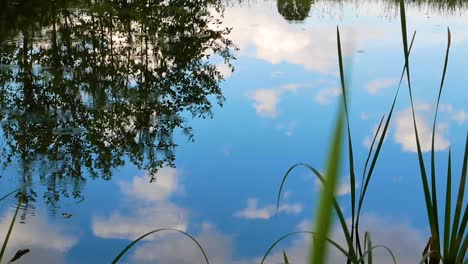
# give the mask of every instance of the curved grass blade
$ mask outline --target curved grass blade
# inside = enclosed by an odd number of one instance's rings
[[[364,252],[362,257],[358,261],[358,263],[363,263],[363,261],[365,257],[376,249],[380,248],[384,249],[388,252],[391,257],[394,264],[397,264],[396,258],[393,253],[387,246],[381,245],[376,245],[371,247],[371,250],[367,250]]]
[[[150,235],[155,233],[167,231],[172,231],[180,233],[191,239],[198,247],[203,255],[204,259],[207,264],[209,264],[209,261],[207,255],[204,250],[203,248],[195,238],[189,234],[183,231],[175,229],[169,228],[164,228],[162,229],[157,229],[149,232],[141,236],[126,246],[124,250],[122,250],[112,262],[112,264],[114,264],[118,262],[124,255],[124,254],[134,246],[141,240]]]
[[[15,262],[30,252],[30,249],[21,249],[17,251],[13,257],[8,263],[8,264],[11,263]]]
[[[355,250],[354,249],[353,244],[347,224],[345,218],[339,205],[334,197],[334,207],[340,222],[341,228],[343,232],[348,245],[349,251],[349,255],[352,260],[356,260],[357,259]],[[310,170],[317,178],[322,183],[320,184],[324,184],[324,178],[318,170],[306,163],[298,163],[289,168],[283,177],[278,193],[277,198],[276,209],[276,213],[278,213],[281,195],[286,181],[292,171],[296,168],[302,166]]]
[[[276,209],[276,214],[278,213],[280,202],[282,191],[283,193],[284,186],[291,172],[298,167],[303,166],[307,168],[313,172],[318,178],[321,181],[322,185],[324,181],[323,178],[319,172],[319,171],[314,168],[308,164],[306,163],[297,163],[289,168],[283,177],[281,182],[279,190],[277,194]]]
[[[313,236],[311,237],[315,237],[317,234],[316,232],[308,231],[295,231],[282,236],[273,243],[266,252],[263,257],[260,263],[264,264],[268,256],[276,246],[278,244],[285,239],[292,236],[300,234],[309,234]],[[331,239],[327,238],[327,242],[329,243],[337,249],[346,257],[348,257],[348,254],[346,250],[337,243]]]
[[[0,262],[2,260],[8,244],[9,240],[11,234],[16,221],[17,216],[22,202],[22,200],[20,197],[20,201],[19,201],[14,214],[4,241],[0,252]]]

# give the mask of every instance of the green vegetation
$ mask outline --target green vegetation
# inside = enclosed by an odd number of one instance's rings
[[[313,0],[277,0],[277,7],[278,13],[282,15],[284,19],[293,22],[299,22],[305,20],[309,15],[311,8],[315,1]]]
[[[448,41],[443,71],[437,101],[432,131],[431,170],[431,189],[429,189],[428,178],[426,171],[417,126],[411,84],[409,57],[415,37],[415,32],[409,46],[408,43],[404,0],[400,0],[400,14],[405,63],[396,94],[387,117],[382,117],[374,137],[365,164],[361,183],[362,187],[358,197],[356,191],[356,178],[353,146],[349,122],[348,103],[345,82],[339,30],[337,32],[338,54],[342,92],[344,117],[346,117],[349,160],[351,195],[351,228],[348,228],[340,206],[334,197],[334,189],[337,175],[329,176],[330,164],[334,163],[335,168],[339,168],[339,158],[335,156],[328,156],[326,173],[322,175],[316,168],[304,163],[300,163],[293,166],[288,170],[282,180],[277,198],[277,209],[278,209],[283,188],[290,173],[298,166],[303,166],[309,169],[320,181],[325,186],[321,192],[321,197],[316,217],[317,225],[312,233],[314,240],[311,251],[312,255],[310,263],[324,263],[326,259],[325,254],[325,247],[329,243],[343,253],[343,248],[328,237],[332,220],[328,215],[334,207],[347,243],[348,250],[344,254],[347,258],[349,263],[372,263],[372,252],[373,248],[369,233],[365,233],[363,246],[360,240],[359,221],[365,196],[375,168],[390,122],[403,78],[406,74],[411,104],[418,156],[431,235],[427,248],[423,252],[423,262],[428,258],[430,264],[441,263],[462,263],[465,259],[468,247],[468,237],[465,232],[468,221],[468,207],[462,210],[467,170],[468,156],[468,135],[466,145],[457,201],[453,221],[451,221],[451,201],[452,197],[451,188],[451,150],[449,152],[445,206],[444,240],[443,251],[441,246],[440,239],[435,168],[435,131],[439,106],[447,69],[451,40],[450,29],[447,34]],[[282,240],[290,236],[302,232],[295,232],[282,237],[270,247],[264,257],[263,262],[274,247]],[[332,149],[334,149],[340,135],[335,133],[332,144]],[[384,247],[392,257],[397,262],[390,249]],[[375,144],[377,144],[374,153],[373,151]]]
[[[0,253],[0,261],[2,260],[11,234],[14,226],[16,222],[16,220],[21,204],[21,199],[16,207],[16,209],[14,215],[9,226],[9,228],[4,240]]]
[[[444,209],[439,212],[440,206],[437,197],[435,146],[435,133],[437,117],[448,66],[451,42],[451,31],[447,29],[447,45],[443,69],[432,127],[432,136],[430,158],[430,171],[427,171],[423,154],[417,125],[410,70],[410,55],[416,32],[412,36],[412,40],[408,41],[404,0],[400,0],[399,4],[403,47],[405,62],[399,83],[388,114],[382,117],[366,157],[363,171],[358,174],[355,169],[355,159],[349,113],[349,103],[339,28],[337,28],[337,48],[342,96],[343,101],[338,110],[325,166],[324,174],[307,163],[299,163],[291,167],[285,174],[281,182],[277,197],[277,210],[280,204],[281,195],[287,180],[293,170],[300,166],[305,167],[312,172],[323,185],[317,204],[313,231],[302,231],[294,232],[284,235],[274,242],[266,252],[261,262],[265,262],[267,257],[278,244],[285,239],[300,234],[309,234],[314,239],[311,245],[309,263],[314,264],[322,264],[326,262],[328,248],[330,244],[343,254],[349,263],[358,264],[375,262],[373,251],[377,248],[383,248],[388,252],[394,263],[398,263],[391,250],[385,246],[372,244],[371,233],[365,232],[363,236],[359,228],[361,215],[366,195],[376,168],[394,111],[395,106],[404,77],[406,77],[411,106],[413,123],[417,148],[417,154],[425,200],[425,204],[431,235],[426,249],[421,249],[422,257],[421,262],[432,264],[442,263],[447,264],[466,262],[466,256],[468,249],[468,237],[466,230],[468,223],[468,204],[463,207],[468,165],[468,134],[466,140],[461,174],[456,201],[452,201],[452,150],[448,154]],[[335,193],[338,186],[343,150],[347,150],[349,159],[349,183],[351,187],[350,202],[351,213],[350,226],[346,220],[341,206],[336,199]],[[177,232],[191,239],[200,250],[207,264],[209,259],[201,244],[188,233],[174,229],[157,229],[143,235],[132,242],[119,253],[111,263],[116,263],[132,248],[140,241],[146,237],[157,233],[169,231]],[[333,222],[333,211],[337,215],[340,226],[346,240],[346,246],[340,245],[330,237],[330,232]],[[19,196],[18,203],[0,252],[0,262],[3,257],[21,205],[25,198],[23,191]],[[296,17],[288,13],[288,18],[301,20],[304,14],[299,12]],[[297,1],[296,5],[310,5],[313,1]],[[1,201],[22,189],[17,189],[0,198]],[[290,263],[287,253],[283,250],[282,255],[285,263]],[[356,190],[359,174],[360,176],[360,192]],[[281,8],[290,8],[282,3]],[[443,215],[443,222],[439,224],[439,220]],[[277,2],[279,9],[281,0]]]
[[[453,221],[451,221],[452,211],[452,181],[451,149],[449,152],[446,178],[447,177],[443,233],[443,247],[441,240],[437,194],[435,152],[435,132],[437,117],[441,96],[443,90],[449,56],[451,40],[451,34],[449,28],[447,32],[448,43],[447,46],[444,66],[438,95],[432,130],[430,170],[430,181],[431,185],[429,188],[429,177],[421,148],[420,140],[416,123],[415,109],[411,84],[410,65],[407,42],[406,21],[404,1],[401,1],[401,18],[402,34],[406,68],[406,74],[410,98],[414,129],[416,137],[417,151],[419,164],[423,186],[426,208],[430,227],[431,235],[426,249],[430,264],[438,263],[441,261],[444,263],[460,263],[464,262],[468,246],[468,236],[464,233],[468,222],[468,207],[463,208],[467,172],[468,152],[468,134],[467,136],[463,162],[463,166],[459,186],[458,196],[453,214]],[[460,220],[460,218],[463,212],[463,216]]]

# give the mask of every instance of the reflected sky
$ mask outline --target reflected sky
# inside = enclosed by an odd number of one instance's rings
[[[30,248],[31,252],[23,257],[20,263],[108,263],[133,239],[144,233],[157,228],[176,228],[192,234],[204,247],[212,263],[257,264],[274,240],[289,232],[311,228],[316,197],[321,187],[306,169],[297,169],[287,182],[278,215],[275,215],[276,194],[282,177],[289,167],[298,162],[306,162],[322,170],[333,120],[340,98],[340,91],[336,50],[336,25],[340,25],[350,92],[351,126],[358,172],[362,172],[368,149],[382,115],[388,112],[402,71],[403,61],[398,14],[388,2],[365,1],[358,5],[346,2],[314,1],[304,21],[288,20],[278,10],[279,3],[272,1],[250,1],[228,5],[224,12],[223,25],[233,28],[228,37],[240,49],[236,51],[235,71],[214,62],[226,80],[220,84],[226,100],[222,108],[215,105],[213,119],[190,119],[195,141],[190,143],[182,133],[175,133],[173,140],[177,142],[175,168],[165,166],[157,172],[157,181],[150,184],[148,172],[129,162],[115,170],[112,181],[97,179],[88,181],[82,191],[83,202],[64,198],[53,212],[40,198],[34,205],[34,214],[26,213],[24,223],[16,225],[6,254],[9,260],[19,248]],[[438,158],[445,164],[448,148],[452,148],[454,155],[455,175],[459,175],[465,134],[468,128],[467,81],[468,32],[466,11],[445,12],[430,6],[409,5],[407,11],[409,32],[418,31],[411,56],[412,72],[418,122],[423,152],[430,150],[432,120],[445,54],[447,25],[452,31],[452,49],[435,139]],[[396,111],[365,203],[361,230],[371,231],[374,244],[384,244],[393,250],[399,263],[417,263],[429,235],[418,167],[408,94],[404,85],[397,102]],[[202,256],[193,243],[185,237],[168,232],[148,237],[126,255],[124,263],[203,263]],[[283,248],[293,263],[305,263],[309,246],[308,237],[298,236],[285,241],[268,257],[268,263],[281,263]],[[0,204],[0,233],[4,234],[13,215],[14,197]],[[347,216],[350,212],[348,175],[344,174],[337,194]],[[1,194],[18,184],[14,178],[20,168],[12,166],[3,171]],[[377,251],[379,263],[391,263],[391,259],[385,251]],[[344,240],[337,225],[332,235],[344,245]],[[336,263],[343,257],[332,251],[329,263]],[[62,217],[62,213],[73,214],[70,218]],[[438,179],[443,187],[446,179]]]

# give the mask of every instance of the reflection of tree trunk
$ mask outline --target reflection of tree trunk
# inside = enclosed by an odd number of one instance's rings
[[[29,111],[34,108],[35,103],[34,102],[34,90],[32,78],[32,66],[29,61],[28,58],[29,42],[29,38],[27,30],[23,30],[23,41],[22,54],[23,58],[22,66],[24,71],[23,74],[23,86],[24,104],[27,109],[24,110]]]
[[[130,19],[126,19],[124,25],[125,25],[125,29],[127,33],[127,40],[126,38],[127,45],[126,47],[127,51],[127,55],[126,68],[129,69],[130,67],[131,58],[131,54],[133,43],[133,41],[131,29],[131,23]],[[129,79],[128,77],[126,78],[125,91],[127,91],[129,83]],[[124,2],[124,6],[127,5],[127,2]]]
[[[52,68],[54,72],[54,77],[58,79],[58,72],[60,64],[59,58],[57,38],[57,28],[56,23],[57,25],[57,19],[55,9],[53,6],[52,11],[52,59],[53,63]]]

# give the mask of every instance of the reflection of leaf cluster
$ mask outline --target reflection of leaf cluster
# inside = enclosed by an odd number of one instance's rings
[[[113,168],[124,165],[126,156],[133,163],[153,175],[160,166],[173,165],[175,144],[172,138],[174,130],[178,128],[191,137],[191,130],[182,117],[185,112],[197,118],[211,116],[211,96],[220,104],[224,101],[219,85],[223,77],[210,60],[210,56],[217,55],[230,65],[232,42],[225,37],[229,30],[221,27],[220,21],[210,14],[211,7],[221,8],[209,0],[195,1],[102,1],[67,1],[67,8],[58,1],[43,4],[48,7],[25,8],[29,2],[7,5],[10,11],[16,14],[18,21],[12,21],[6,36],[19,36],[11,41],[4,41],[0,46],[0,86],[0,103],[3,133],[6,143],[2,151],[2,158],[6,167],[17,157],[23,171],[25,181],[31,180],[34,168],[48,185],[46,197],[49,202],[57,201],[61,195],[69,196],[67,185],[73,185],[73,196],[79,196],[85,170],[93,177],[111,178]],[[21,23],[20,19],[30,17],[30,23]],[[42,2],[33,1],[35,5],[41,6]]]
[[[278,0],[277,3],[278,12],[287,20],[290,21],[302,21],[306,19],[309,15],[310,9],[311,11],[311,7],[314,3],[314,0]]]

